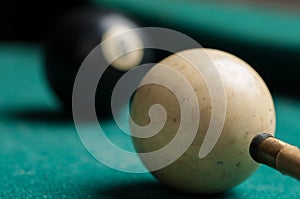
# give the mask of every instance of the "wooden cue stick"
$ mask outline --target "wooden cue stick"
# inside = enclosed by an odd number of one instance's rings
[[[267,133],[261,133],[254,137],[250,145],[249,151],[251,156],[256,162],[260,163],[265,164],[279,171],[284,175],[288,175],[297,179],[300,180],[300,150],[296,147],[279,140],[275,138],[271,135]]]

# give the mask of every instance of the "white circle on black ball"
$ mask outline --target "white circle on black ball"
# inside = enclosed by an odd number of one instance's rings
[[[101,47],[102,52],[104,56],[108,63],[111,63],[111,66],[117,69],[122,71],[126,71],[130,69],[135,66],[139,65],[142,61],[144,54],[143,43],[139,35],[135,32],[131,31],[130,34],[122,34],[132,29],[125,25],[115,25],[107,30],[102,37],[102,41],[108,40]],[[115,39],[107,39],[115,37]],[[118,58],[114,60],[117,56]],[[117,37],[114,36],[120,35]]]

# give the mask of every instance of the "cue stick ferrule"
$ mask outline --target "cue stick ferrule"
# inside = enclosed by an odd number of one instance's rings
[[[250,145],[250,155],[256,162],[264,164],[269,166],[279,171],[283,174],[288,175],[300,180],[300,150],[296,147],[288,144],[275,138],[271,135],[267,133],[261,133],[254,137]]]

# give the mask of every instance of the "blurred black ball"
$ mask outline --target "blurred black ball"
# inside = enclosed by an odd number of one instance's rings
[[[72,102],[72,93],[74,81],[79,68],[83,61],[90,51],[108,37],[127,27],[132,28],[140,27],[137,23],[123,14],[118,12],[97,7],[84,7],[72,11],[62,18],[50,32],[45,42],[45,67],[46,75],[53,90],[67,109],[71,110]],[[113,62],[106,70],[99,82],[96,94],[96,106],[97,114],[101,116],[109,115],[111,112],[110,103],[112,91],[117,81],[127,71],[119,68],[126,64],[126,59],[121,59],[117,63]],[[131,59],[127,61],[131,64],[155,63],[160,61],[153,51],[149,49],[144,49],[142,57],[134,56],[128,58],[140,59],[135,61]],[[149,40],[149,36],[143,33],[139,33],[137,40],[143,42]],[[120,46],[113,46],[112,49],[118,50]],[[111,44],[118,45],[120,44]]]

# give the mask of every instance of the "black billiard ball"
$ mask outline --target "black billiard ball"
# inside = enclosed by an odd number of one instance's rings
[[[90,51],[108,37],[113,36],[124,29],[128,29],[140,27],[137,23],[127,16],[119,12],[95,7],[82,7],[71,11],[60,19],[54,27],[50,30],[48,35],[45,40],[45,70],[48,81],[55,94],[59,97],[63,105],[67,110],[71,110],[72,102],[72,90],[77,72],[83,61]],[[110,107],[111,94],[115,84],[122,75],[130,68],[145,63],[154,63],[158,61],[153,51],[144,49],[143,53],[132,56],[127,56],[127,59],[118,59],[109,66],[100,80],[97,88],[95,104],[98,115],[106,115],[110,113]],[[112,42],[111,46],[106,46],[108,50],[104,49],[103,52],[109,60],[110,51],[121,48]],[[142,43],[150,38],[148,34],[138,32],[135,39]]]

